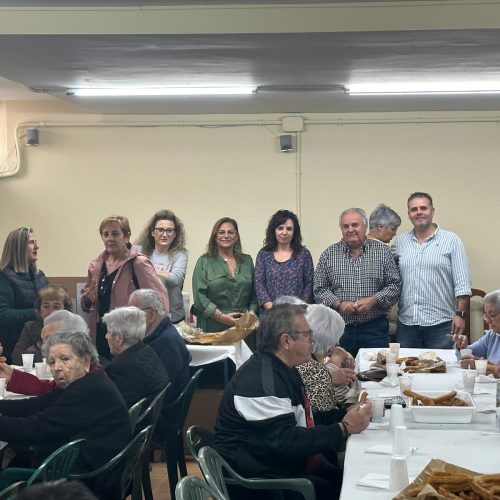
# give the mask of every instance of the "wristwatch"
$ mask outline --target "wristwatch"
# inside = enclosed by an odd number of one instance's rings
[[[456,315],[462,318],[463,319],[465,319],[467,315],[466,311],[457,310],[455,311],[455,315]]]

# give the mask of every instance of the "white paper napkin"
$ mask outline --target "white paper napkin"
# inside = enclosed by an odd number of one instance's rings
[[[389,422],[387,421],[383,422],[370,422],[369,426],[368,426],[367,430],[389,430]]]
[[[392,444],[377,444],[369,447],[365,450],[365,453],[381,454],[385,454],[392,455],[392,452],[393,448]],[[410,454],[412,454],[416,452],[418,448],[416,447],[410,447]]]
[[[497,381],[492,374],[488,375],[479,375],[477,376],[475,381],[478,383],[496,383]]]
[[[381,489],[389,489],[389,474],[369,473],[357,480],[357,485],[364,486]]]
[[[399,382],[397,378],[396,379],[392,379],[388,377],[386,377],[380,381],[380,385],[386,387],[394,387],[399,386]]]
[[[365,453],[384,454],[392,454],[392,450],[393,448],[392,444],[378,444],[368,447],[365,451]]]

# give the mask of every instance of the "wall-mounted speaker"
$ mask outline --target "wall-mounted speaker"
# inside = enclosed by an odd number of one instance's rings
[[[292,152],[293,150],[292,135],[280,135],[280,148],[281,152],[287,153],[288,152]]]
[[[39,130],[36,128],[28,128],[26,131],[26,145],[31,146],[38,146],[39,144]]]

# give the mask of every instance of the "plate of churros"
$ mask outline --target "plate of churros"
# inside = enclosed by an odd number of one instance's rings
[[[480,474],[446,462],[438,459],[432,459],[415,480],[393,498],[393,500],[409,500],[413,499],[426,500],[468,499],[473,500],[490,500],[499,498],[500,492],[500,474]]]
[[[469,393],[461,391],[452,391],[447,393],[432,391],[427,391],[420,394],[410,390],[406,390],[402,393],[409,397],[409,405],[414,421],[424,423],[470,423],[472,419],[475,408],[475,404]]]

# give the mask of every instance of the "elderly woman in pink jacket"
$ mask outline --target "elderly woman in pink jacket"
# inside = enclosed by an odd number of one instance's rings
[[[168,313],[168,296],[165,288],[157,277],[155,270],[150,260],[139,252],[129,241],[131,233],[128,219],[124,216],[108,216],[100,223],[99,230],[105,249],[89,264],[87,283],[82,293],[81,304],[84,310],[91,313],[90,322],[90,333],[95,342],[100,357],[111,359],[108,342],[105,337],[106,333],[106,326],[102,321],[103,315],[115,308],[127,305],[129,295],[138,288],[148,288],[156,290],[160,294],[165,309]]]

